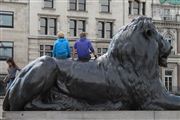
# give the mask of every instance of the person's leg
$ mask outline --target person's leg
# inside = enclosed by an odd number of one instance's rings
[[[25,105],[35,97],[48,91],[55,82],[56,81],[56,77],[58,70],[58,68],[53,58],[49,57],[41,57],[32,62],[24,68],[22,70],[16,79],[12,84],[10,88],[7,91],[7,95],[6,93],[5,100],[3,105],[3,109],[6,110],[13,110],[17,111],[19,110],[23,110]]]
[[[56,57],[56,59],[67,59],[67,57],[65,56],[59,56],[61,57]]]
[[[89,62],[90,59],[88,58],[78,58],[78,61],[85,62]]]
[[[7,82],[6,91],[7,91],[11,85],[12,84],[12,80],[11,79]]]

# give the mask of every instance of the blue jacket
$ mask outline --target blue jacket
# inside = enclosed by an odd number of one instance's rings
[[[64,38],[59,38],[54,42],[53,53],[53,57],[58,58],[62,58],[63,59],[71,57],[70,56],[70,49],[68,40]]]

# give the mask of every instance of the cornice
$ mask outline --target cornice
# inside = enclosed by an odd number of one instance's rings
[[[174,21],[169,21],[157,20],[153,20],[153,24],[154,22],[155,26],[160,27],[167,27],[165,28],[169,27],[167,28],[173,28],[180,29],[180,22]]]

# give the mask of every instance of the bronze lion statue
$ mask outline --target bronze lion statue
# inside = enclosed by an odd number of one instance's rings
[[[180,97],[169,93],[161,82],[159,72],[159,66],[167,67],[167,58],[170,53],[172,48],[170,44],[157,32],[155,27],[152,22],[151,18],[145,17],[138,17],[126,26],[121,28],[117,34],[113,38],[108,49],[107,53],[97,59],[98,60],[83,63],[83,62],[69,60],[60,60],[45,56],[39,58],[29,64],[22,70],[8,90],[3,105],[3,109],[7,111],[34,110],[180,110]]]

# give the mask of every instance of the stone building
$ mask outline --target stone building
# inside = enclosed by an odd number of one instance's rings
[[[64,31],[67,37],[70,41],[71,48],[73,45],[75,40],[79,39],[79,33],[83,31],[88,32],[88,38],[91,39],[98,55],[101,55],[106,52],[110,41],[112,37],[117,31],[120,27],[126,24],[133,18],[139,15],[146,15],[151,16],[151,3],[146,2],[145,0],[140,0],[142,1],[137,3],[132,1],[129,3],[135,8],[128,8],[129,4],[128,0],[65,0],[61,1],[55,0],[40,0],[38,1],[30,1],[29,5],[30,7],[30,18],[34,18],[30,20],[30,31],[28,39],[29,39],[29,61],[33,60],[36,58],[45,54],[51,55],[52,46],[55,39],[57,31]],[[129,15],[129,9],[131,9],[131,13]],[[140,8],[137,7],[140,6]]]
[[[7,73],[7,66],[6,61],[7,57],[13,57],[15,60],[18,66],[21,67],[25,66],[28,62],[28,37],[28,19],[29,21],[28,14],[28,6],[27,2],[20,0],[22,1],[12,0],[0,0],[0,79],[2,80]]]
[[[166,68],[162,68],[162,78],[163,82],[168,90],[174,92],[175,92],[180,90],[180,2],[172,0],[163,3],[159,2],[163,0],[153,0],[152,7],[152,16],[155,24],[158,30],[163,36],[164,38],[170,42],[173,47],[171,54],[168,60],[168,67]]]
[[[172,5],[169,3],[165,3],[161,4],[158,0],[0,0],[3,4],[0,4],[0,11],[13,11],[13,18],[14,27],[9,28],[5,28],[0,25],[1,35],[0,41],[13,41],[13,56],[17,62],[18,65],[23,66],[29,62],[41,56],[46,55],[52,56],[53,43],[56,38],[56,33],[59,31],[63,31],[70,42],[71,48],[74,43],[79,37],[79,32],[86,31],[88,34],[88,38],[92,41],[97,53],[99,56],[103,54],[107,51],[108,46],[113,36],[118,30],[122,26],[127,24],[135,17],[142,15],[152,17],[158,29],[168,41],[172,43],[173,51],[169,59],[169,63],[168,68],[162,70],[162,74],[163,82],[165,83],[169,91],[177,90],[177,85],[180,86],[180,81],[179,54],[180,54],[178,45],[180,44],[179,31],[179,24],[178,20],[180,20],[179,16],[179,5]],[[3,60],[1,59],[0,64],[4,66],[0,68],[0,74],[6,73],[6,67]],[[170,19],[169,15],[173,15]],[[0,50],[0,58],[2,54]],[[0,21],[3,20],[0,16]],[[169,10],[164,9],[168,8]],[[168,86],[172,86],[172,88]]]

